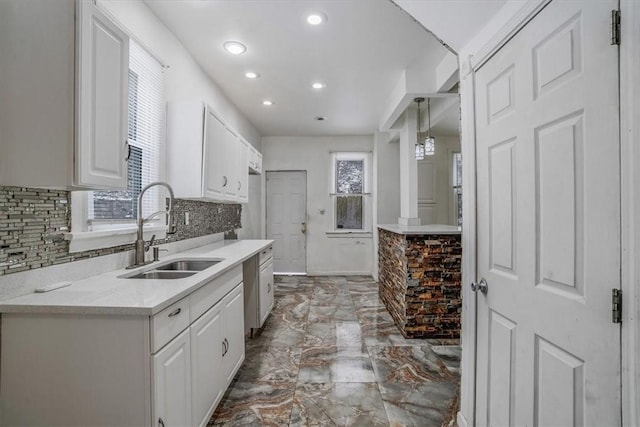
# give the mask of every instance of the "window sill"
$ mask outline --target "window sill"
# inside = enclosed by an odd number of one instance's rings
[[[372,232],[364,231],[340,231],[336,230],[334,231],[327,231],[325,235],[329,238],[372,238],[373,236]]]
[[[119,229],[87,232],[72,232],[65,235],[65,239],[70,241],[69,248],[69,253],[75,253],[118,246],[135,243],[137,231],[137,227],[128,227]],[[144,239],[149,240],[154,234],[158,240],[166,237],[166,226],[156,226],[145,227],[143,231]]]

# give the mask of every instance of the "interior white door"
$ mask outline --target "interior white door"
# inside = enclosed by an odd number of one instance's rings
[[[611,289],[620,287],[620,200],[618,78],[618,47],[609,45],[609,16],[617,1],[578,1],[552,1],[483,66],[476,73],[478,277],[486,279],[488,293],[477,292],[477,356],[476,423],[480,426],[620,426],[620,327],[611,321]]]
[[[273,269],[276,273],[306,273],[306,171],[281,171],[276,172],[268,171],[266,175],[266,206],[267,210],[266,227],[267,239],[274,239],[273,251],[274,265]]]

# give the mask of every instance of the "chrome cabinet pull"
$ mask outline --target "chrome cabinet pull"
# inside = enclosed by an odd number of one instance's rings
[[[181,312],[181,308],[178,308],[172,312],[168,314],[168,317],[173,317],[179,315]]]
[[[238,190],[242,189],[241,188],[241,183],[242,182],[238,181]]]
[[[223,187],[226,187],[228,182],[228,180],[226,176],[223,176]]]
[[[488,284],[484,278],[481,278],[480,282],[472,282],[471,284],[471,288],[473,292],[477,292],[479,290],[481,293],[486,295],[488,292]]]
[[[269,294],[271,291],[271,283],[268,283],[267,285],[268,291]]]
[[[161,417],[158,419],[158,423],[161,427],[165,427],[165,424]]]
[[[131,153],[131,147],[127,140],[126,139],[124,143],[127,151],[127,153],[125,157],[125,161],[129,161]]]

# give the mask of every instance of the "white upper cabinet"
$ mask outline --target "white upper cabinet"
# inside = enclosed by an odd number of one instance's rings
[[[202,103],[187,103],[173,102],[168,104],[167,161],[167,173],[169,182],[172,186],[176,197],[226,202],[248,203],[248,152],[247,145],[237,133],[228,127],[225,123],[209,106]]]
[[[78,33],[79,59],[77,65],[78,104],[77,113],[76,150],[78,162],[76,165],[77,185],[100,188],[127,188],[127,167],[126,162],[128,119],[128,93],[129,37],[113,23],[89,1],[79,2],[80,14]]]
[[[249,154],[249,160],[248,160],[250,172],[254,174],[261,174],[262,170],[262,154],[258,150],[253,147],[250,147]]]
[[[242,139],[238,139],[238,147],[239,153],[237,157],[238,162],[237,166],[237,170],[241,172],[243,171],[247,171],[246,173],[240,173],[238,177],[238,190],[237,199],[239,203],[247,203],[249,197],[248,192],[248,158],[250,149],[248,143]]]
[[[0,129],[4,130],[0,144],[0,185],[77,189],[121,189],[127,186],[126,148],[127,116],[127,86],[129,43],[128,36],[112,22],[90,1],[59,0],[46,2],[35,0],[2,0],[0,4],[0,50],[2,57],[12,59],[0,61]]]

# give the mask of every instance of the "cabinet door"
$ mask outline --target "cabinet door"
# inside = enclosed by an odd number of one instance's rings
[[[237,201],[238,190],[237,169],[239,150],[238,145],[240,144],[235,133],[233,133],[230,129],[226,128],[225,137],[225,168],[224,177],[227,184],[224,188],[225,196],[225,200],[230,201]]]
[[[76,142],[76,185],[94,188],[127,189],[126,143],[128,128],[128,91],[129,37],[113,23],[90,1],[79,1],[80,18],[77,35],[79,49],[79,57],[77,61],[77,102],[76,109],[77,119]]]
[[[190,329],[191,339],[191,360],[192,402],[192,418],[194,425],[205,426],[219,401],[222,397],[225,386],[225,378],[222,369],[222,354],[224,350],[222,332],[222,304],[219,303],[207,311],[202,317],[192,324]]]
[[[259,306],[260,326],[263,325],[273,307],[274,301],[273,263],[271,258],[269,260],[262,264],[260,270],[260,297]]]
[[[191,370],[190,337],[189,328],[173,340],[153,357],[153,376],[154,410],[153,425],[178,426],[186,426],[191,425]]]
[[[245,353],[244,340],[244,307],[243,284],[241,283],[223,299],[224,321],[223,325],[224,329],[223,336],[223,340],[226,344],[226,350],[223,357],[223,371],[225,374],[226,384],[230,383],[238,369],[244,360]]]
[[[249,150],[248,143],[240,139],[238,142],[237,169],[238,193],[237,200],[241,203],[248,203],[249,194],[248,189],[248,171],[249,163],[248,165]]]
[[[225,159],[226,137],[225,127],[221,120],[217,117],[209,107],[205,107],[205,123],[203,147],[203,196],[207,198],[220,201],[224,200],[225,191],[229,184],[228,179],[225,174],[228,161]],[[199,165],[193,165],[193,167],[199,167]]]

